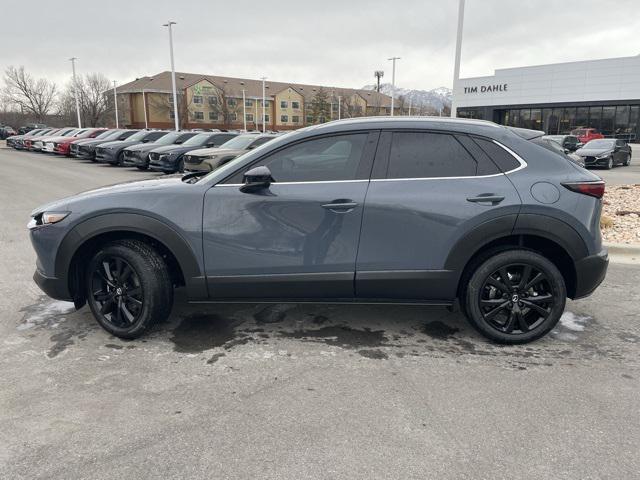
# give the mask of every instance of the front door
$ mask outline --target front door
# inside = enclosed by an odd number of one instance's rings
[[[204,259],[210,298],[214,299],[291,298],[353,298],[355,263],[363,209],[378,132],[357,132],[310,138],[284,147],[252,163],[222,183],[210,188],[205,195],[203,221]],[[240,192],[243,175],[249,169],[262,165],[270,169],[273,181],[268,188],[249,193]]]
[[[436,301],[449,301],[455,296],[456,272],[447,270],[446,261],[453,247],[466,233],[485,222],[499,219],[508,232],[513,226],[521,203],[517,191],[497,165],[507,170],[518,168],[521,164],[505,150],[492,141],[439,132],[395,131],[381,134],[371,181],[367,196],[356,269],[356,295],[361,298],[409,299]]]

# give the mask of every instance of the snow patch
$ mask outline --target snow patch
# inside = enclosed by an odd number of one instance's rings
[[[21,324],[17,325],[17,330],[27,330],[40,325],[45,325],[56,328],[60,322],[65,321],[64,315],[71,313],[76,309],[72,302],[58,301],[47,301],[24,309],[26,313]]]
[[[581,332],[585,330],[586,325],[591,318],[592,317],[578,315],[568,311],[565,311],[560,318],[559,323],[565,328],[569,330],[577,332]]]

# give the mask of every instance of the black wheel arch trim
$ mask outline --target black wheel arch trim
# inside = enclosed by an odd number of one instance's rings
[[[67,281],[72,259],[80,247],[97,236],[111,232],[127,231],[148,236],[165,246],[173,255],[177,261],[182,271],[189,299],[200,299],[208,297],[205,279],[196,256],[189,244],[174,228],[155,218],[135,213],[107,213],[84,220],[68,232],[58,249],[55,262],[55,273],[57,278]]]

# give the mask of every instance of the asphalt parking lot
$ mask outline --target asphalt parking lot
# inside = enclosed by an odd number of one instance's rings
[[[35,260],[25,228],[30,210],[42,203],[93,187],[156,175],[70,159],[8,150],[0,143],[0,207],[1,211],[0,342],[0,478],[110,479],[115,478],[262,478],[285,479],[321,478],[554,479],[636,478],[640,469],[640,293],[637,288],[640,265],[611,264],[606,281],[591,298],[570,302],[561,323],[548,337],[527,346],[503,347],[489,343],[469,328],[460,314],[440,308],[380,306],[225,305],[207,309],[178,302],[169,320],[141,340],[124,342],[97,327],[86,307],[76,313],[70,304],[47,299],[31,281]]]

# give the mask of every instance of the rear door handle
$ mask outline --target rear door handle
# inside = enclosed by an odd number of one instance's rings
[[[496,205],[503,201],[506,198],[503,196],[491,194],[481,194],[474,197],[468,197],[466,201],[477,203],[491,203],[492,205]]]
[[[331,203],[320,205],[325,209],[333,211],[337,213],[345,213],[350,211],[359,205],[355,202],[334,202],[336,203]]]

